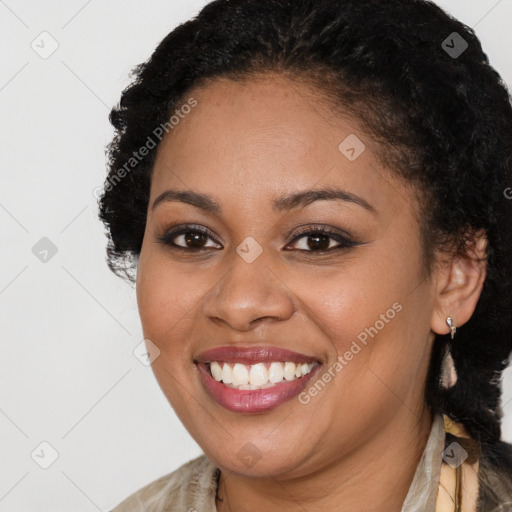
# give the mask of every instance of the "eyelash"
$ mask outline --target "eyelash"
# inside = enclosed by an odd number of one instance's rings
[[[315,250],[294,249],[300,252],[323,254],[329,253],[338,250],[350,248],[361,244],[352,240],[348,237],[322,227],[307,227],[296,232],[290,243],[291,244],[307,235],[312,236],[326,236],[335,240],[340,245],[329,249]],[[156,237],[157,241],[167,246],[173,250],[189,252],[204,252],[212,249],[211,247],[201,248],[189,248],[177,245],[172,240],[181,235],[191,233],[199,233],[207,236],[218,244],[213,233],[207,228],[197,225],[186,225],[176,229],[170,230],[163,235]]]

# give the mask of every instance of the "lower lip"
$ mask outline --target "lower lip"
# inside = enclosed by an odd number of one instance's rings
[[[269,411],[283,403],[290,400],[300,394],[307,385],[307,384],[320,369],[321,365],[315,366],[309,374],[291,381],[285,381],[269,388],[253,390],[239,390],[228,387],[214,379],[204,363],[199,363],[197,366],[200,372],[203,383],[207,391],[215,401],[227,409],[234,412],[253,413],[259,413]]]

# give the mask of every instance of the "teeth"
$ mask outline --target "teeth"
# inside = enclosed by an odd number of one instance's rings
[[[295,374],[296,366],[293,362],[286,362],[284,366],[284,378],[287,380],[292,380],[295,378]]]
[[[236,363],[233,368],[232,376],[233,374],[233,380],[232,384],[235,386],[243,385],[247,385],[249,382],[249,373],[245,365],[238,363]]]
[[[259,364],[252,365],[249,374],[249,381],[251,385],[260,386],[268,383],[268,379],[269,373],[267,369],[263,363],[257,363]]]
[[[233,371],[230,365],[229,364],[225,364],[223,365],[222,376],[222,381],[226,384],[232,384],[233,382]]]
[[[215,380],[220,381],[222,380],[223,376],[223,371],[220,366],[218,362],[212,362],[210,367],[211,373]]]
[[[269,371],[269,381],[272,383],[282,382],[284,374],[283,366],[281,363],[277,362],[273,362],[270,364]]]
[[[247,365],[239,363],[226,363],[214,361],[210,363],[210,370],[211,374],[216,381],[221,382],[228,387],[244,390],[264,389],[273,386],[277,383],[294,380],[310,373],[313,368],[317,363],[308,364],[308,363],[296,364],[292,362],[284,362],[259,363],[252,365]]]

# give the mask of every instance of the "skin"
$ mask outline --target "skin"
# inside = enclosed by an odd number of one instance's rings
[[[374,144],[355,119],[334,113],[312,88],[277,75],[261,75],[241,84],[222,79],[188,92],[199,104],[161,141],[154,167],[146,229],[138,266],[137,298],[144,335],[162,351],[152,366],[159,385],[185,427],[221,472],[218,510],[249,511],[400,510],[430,432],[433,417],[423,401],[430,351],[435,334],[449,332],[445,317],[451,315],[457,327],[468,321],[474,310],[485,276],[485,265],[471,258],[484,254],[485,238],[476,236],[477,245],[467,258],[441,258],[430,276],[423,275],[417,201],[413,191],[378,160]],[[239,414],[224,409],[206,393],[193,360],[202,351],[219,345],[274,345],[317,357],[327,370],[348,350],[358,334],[377,322],[395,302],[403,307],[307,405],[295,398],[262,414]],[[283,194],[323,187],[339,187],[359,196],[373,206],[375,213],[352,202],[322,200],[287,212],[274,212],[270,203]],[[308,245],[308,235],[296,240],[297,228],[307,226],[341,229],[362,244],[321,255]],[[179,251],[156,240],[173,226],[186,223],[207,227],[216,235],[203,241],[204,252]],[[153,211],[152,202],[167,189],[190,190],[212,196],[222,206],[222,214],[211,214],[184,202],[161,202]],[[350,134],[355,134],[367,147],[355,161],[349,161],[337,147]],[[247,263],[235,250],[250,235],[264,251],[253,263]],[[250,468],[236,455],[250,441],[261,458]],[[179,235],[173,242],[193,248]],[[330,248],[339,246],[337,239],[326,238]]]

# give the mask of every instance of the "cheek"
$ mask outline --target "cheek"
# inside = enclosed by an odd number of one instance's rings
[[[390,326],[401,322],[398,309],[402,309],[408,282],[414,275],[405,275],[402,267],[400,279],[395,277],[392,268],[366,261],[345,271],[341,269],[313,277],[297,279],[296,286],[290,286],[295,290],[301,290],[297,294],[304,306],[306,313],[317,327],[321,328],[340,354],[349,349],[353,340],[359,340],[364,343],[366,338],[371,339],[375,326],[379,333],[389,330]]]
[[[350,381],[365,386],[365,380],[372,389],[379,376],[401,387],[415,378],[416,367],[424,360],[425,345],[422,341],[423,334],[428,335],[428,302],[425,289],[422,285],[419,270],[419,246],[413,243],[398,252],[393,248],[401,245],[389,241],[386,246],[377,243],[344,268],[297,280],[290,288],[301,291],[297,294],[304,305],[304,309],[321,336],[328,338],[334,358],[342,356],[343,378],[337,379],[339,384]]]
[[[143,248],[139,260],[137,275],[137,300],[144,338],[148,339],[158,347],[160,354],[152,363],[151,368],[163,393],[184,424],[189,424],[188,415],[194,412],[194,401],[187,400],[191,396],[196,396],[198,390],[193,387],[191,376],[196,367],[191,363],[190,329],[191,319],[199,306],[198,296],[205,292],[198,289],[198,283],[176,270],[176,266],[171,264],[168,259],[154,251],[150,251]],[[199,416],[201,411],[195,411]]]
[[[159,347],[161,351],[169,352],[169,355],[182,349],[177,342],[180,338],[180,333],[186,323],[188,316],[193,314],[198,305],[198,298],[206,291],[201,289],[198,279],[192,279],[177,271],[165,256],[143,249],[140,256],[137,273],[137,301],[144,337],[149,339]]]

